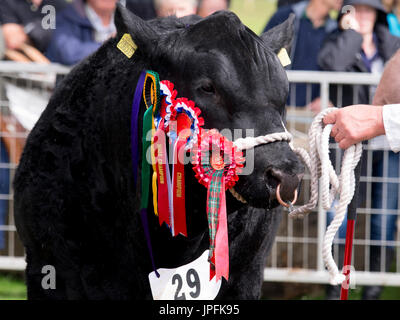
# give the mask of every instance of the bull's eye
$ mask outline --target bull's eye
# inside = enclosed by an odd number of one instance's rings
[[[201,86],[201,90],[208,94],[213,94],[215,93],[215,89],[213,85],[210,83],[206,83],[208,84],[204,84]]]

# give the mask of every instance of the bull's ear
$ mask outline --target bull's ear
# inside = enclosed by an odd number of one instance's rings
[[[286,21],[281,24],[274,27],[261,35],[263,42],[277,54],[278,54],[281,49],[285,48],[289,55],[294,37],[294,26],[295,14],[292,13]]]
[[[139,17],[135,15],[118,2],[115,14],[115,23],[117,30],[117,38],[120,39],[125,33],[129,33],[137,46],[140,49],[148,50],[157,40],[157,34],[150,24]]]

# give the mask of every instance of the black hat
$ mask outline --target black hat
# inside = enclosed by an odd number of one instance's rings
[[[380,0],[344,0],[343,2],[343,6],[350,5],[367,5],[385,13],[385,9],[382,4]]]
[[[377,10],[377,23],[382,23],[386,25],[387,25],[387,14],[384,7],[381,2],[381,0],[344,0],[342,9],[346,6],[359,5],[366,5],[371,7]],[[346,12],[341,11],[338,18],[340,19],[342,15],[346,13]]]

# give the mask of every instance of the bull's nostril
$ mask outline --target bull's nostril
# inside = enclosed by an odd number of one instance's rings
[[[265,178],[267,187],[272,191],[271,193],[271,197],[275,197],[275,191],[279,184],[281,184],[281,179],[274,169],[270,168],[271,169],[267,169],[265,173]]]
[[[283,171],[273,168],[268,168],[265,173],[265,177],[267,185],[271,192],[270,193],[271,199],[277,198],[275,192],[279,184],[280,186],[280,196],[283,201],[292,201],[299,184],[301,176],[295,175],[291,175],[283,172]]]

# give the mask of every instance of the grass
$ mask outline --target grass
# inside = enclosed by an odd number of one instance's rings
[[[400,300],[400,287],[384,287],[383,291],[381,295],[380,300]],[[358,286],[358,287],[349,291],[349,295],[348,300],[361,300],[362,294],[362,286]],[[323,300],[325,297],[325,293],[321,293],[319,294],[314,296],[310,295],[305,295],[299,298],[302,300]]]
[[[23,281],[20,276],[11,275],[7,274],[3,275],[0,274],[0,300],[26,300],[26,287]],[[383,291],[381,296],[381,300],[400,300],[400,287],[385,287]],[[325,295],[322,285],[320,290],[317,294],[313,295],[304,295],[297,298],[303,300],[323,300]],[[355,289],[349,291],[349,300],[360,300],[362,295],[362,287],[360,286]],[[279,297],[275,297],[275,299],[279,299]]]
[[[21,278],[14,275],[8,275],[10,274],[2,275],[0,273],[0,300],[26,300],[26,287],[24,282]]]
[[[276,9],[276,0],[232,0],[230,9],[237,14],[244,24],[246,25],[257,34],[259,34],[262,32],[268,21]]]

